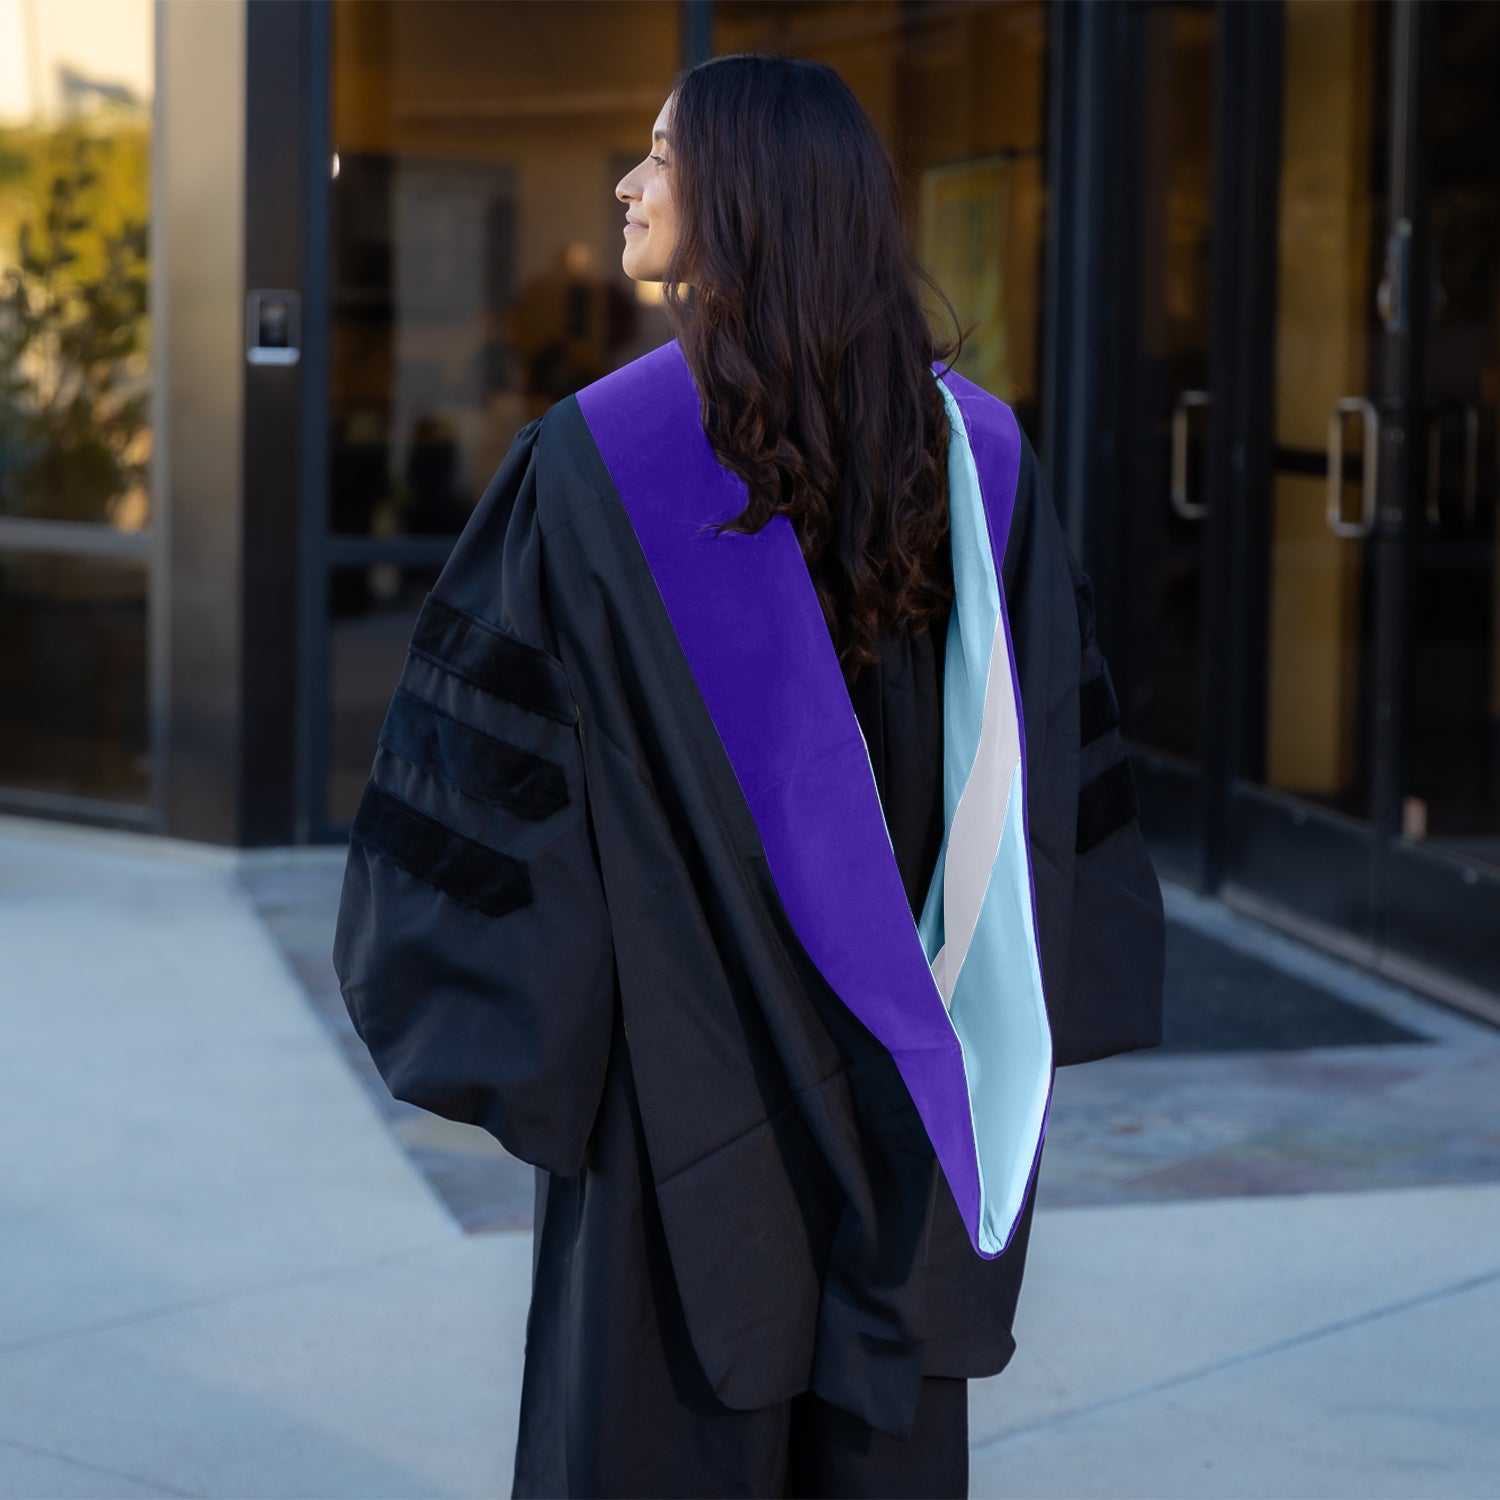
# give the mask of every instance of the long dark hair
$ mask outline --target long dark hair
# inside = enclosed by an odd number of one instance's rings
[[[902,224],[897,176],[884,141],[836,71],[820,63],[763,54],[718,57],[683,73],[674,86],[670,153],[679,229],[663,296],[668,314],[701,395],[704,427],[719,460],[747,481],[750,503],[722,529],[756,532],[777,515],[787,515],[800,542],[846,677],[877,658],[880,626],[917,626],[944,612],[952,598],[946,495],[947,417],[930,364],[951,361],[963,341],[950,303],[916,259]],[[936,342],[921,301],[924,288],[946,311],[958,336]]]

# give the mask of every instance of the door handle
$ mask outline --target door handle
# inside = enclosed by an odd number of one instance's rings
[[[1366,537],[1373,531],[1377,499],[1379,418],[1375,406],[1366,397],[1346,396],[1336,400],[1328,423],[1327,444],[1328,477],[1326,519],[1330,530],[1339,537],[1354,539]],[[1361,416],[1363,432],[1363,468],[1361,492],[1361,514],[1359,521],[1346,521],[1342,514],[1343,464],[1343,418],[1349,415]]]
[[[1185,390],[1178,394],[1174,407],[1171,424],[1170,502],[1174,511],[1185,520],[1195,521],[1203,519],[1207,513],[1206,504],[1190,501],[1188,491],[1188,461],[1189,413],[1191,409],[1208,408],[1211,404],[1211,393],[1205,391]]]

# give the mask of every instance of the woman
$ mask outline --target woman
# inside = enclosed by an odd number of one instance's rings
[[[557,404],[518,435],[422,609],[353,829],[334,955],[349,1011],[394,1095],[484,1128],[538,1170],[534,1272],[515,1482],[516,1495],[962,1495],[967,1489],[966,1381],[1007,1363],[1053,1067],[1155,1043],[1159,1034],[1162,916],[1089,603],[1025,441],[1007,407],[938,363],[887,152],[851,93],[828,67],[778,57],[720,58],[682,75],[653,127],[651,153],[619,183],[627,274],[661,282],[678,339]]]

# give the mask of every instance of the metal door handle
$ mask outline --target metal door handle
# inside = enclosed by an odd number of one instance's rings
[[[1205,504],[1190,501],[1188,494],[1188,461],[1189,409],[1210,407],[1212,394],[1206,391],[1186,390],[1178,394],[1172,415],[1171,430],[1170,502],[1174,510],[1182,519],[1195,521],[1203,519],[1208,512]]]
[[[1345,396],[1336,401],[1329,419],[1327,441],[1328,454],[1327,523],[1335,535],[1355,540],[1368,536],[1374,528],[1377,498],[1379,418],[1375,406],[1365,397]],[[1361,515],[1358,521],[1345,521],[1342,514],[1343,465],[1343,418],[1348,415],[1361,416],[1363,429],[1363,465]]]

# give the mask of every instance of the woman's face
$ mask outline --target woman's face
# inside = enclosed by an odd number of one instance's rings
[[[629,277],[638,281],[662,281],[677,235],[677,218],[671,183],[671,125],[672,99],[667,99],[653,125],[651,152],[618,182],[614,195],[626,206],[622,268]]]

